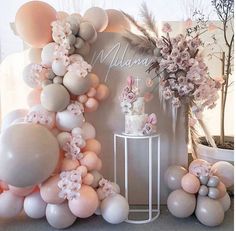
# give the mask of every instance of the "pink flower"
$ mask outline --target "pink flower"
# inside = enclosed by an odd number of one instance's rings
[[[83,104],[79,103],[78,101],[74,101],[74,102],[70,104],[67,106],[67,110],[74,114],[75,116],[78,115],[83,114],[84,112],[84,108]]]
[[[169,33],[173,30],[172,29],[169,23],[164,23],[163,28],[162,26],[162,31],[165,33]]]
[[[165,87],[163,90],[163,95],[164,99],[168,100],[168,99],[172,98],[173,94],[173,93],[169,87]]]
[[[105,198],[112,195],[117,194],[118,192],[115,186],[117,185],[103,178],[99,181],[99,187],[102,191],[105,196]]]
[[[127,101],[131,103],[135,101],[136,100],[136,96],[133,92],[129,92],[127,95]]]
[[[181,103],[179,99],[180,98],[174,97],[172,99],[172,105],[177,108],[179,108],[181,105]]]

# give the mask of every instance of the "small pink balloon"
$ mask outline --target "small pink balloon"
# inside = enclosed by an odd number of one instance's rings
[[[83,149],[84,152],[89,151],[95,152],[98,156],[101,152],[101,144],[98,140],[94,139],[89,139],[87,140],[86,141],[86,145]]]
[[[87,93],[87,96],[90,97],[94,97],[96,94],[96,89],[92,87],[92,89],[91,87]]]
[[[27,103],[29,107],[32,107],[41,103],[40,102],[41,89],[34,89],[30,91],[27,97]]]
[[[85,218],[89,217],[94,214],[99,204],[99,202],[97,194],[93,188],[89,186],[85,185],[82,185],[80,191],[79,189],[80,197],[79,195],[76,199],[70,200],[69,201],[69,207],[72,213],[76,216],[81,218]]]
[[[93,183],[94,177],[91,173],[89,173],[84,177],[82,183],[83,181],[83,184],[87,185],[91,185]]]
[[[41,185],[40,189],[40,193],[42,198],[46,203],[55,204],[60,204],[64,202],[66,200],[64,199],[59,197],[60,188],[58,187],[58,183],[60,180],[59,174],[51,177]]]
[[[14,194],[18,196],[26,196],[33,192],[35,188],[35,186],[33,186],[22,188],[17,187],[9,185],[9,190]]]
[[[87,167],[80,165],[82,166],[80,166],[75,170],[79,170],[81,173],[82,178],[86,176],[88,171],[87,168]]]
[[[95,88],[97,88],[99,84],[100,80],[99,82],[99,79],[97,75],[93,73],[89,73],[88,75],[90,79],[92,87]]]
[[[85,140],[91,139],[95,138],[96,134],[96,131],[93,125],[87,122],[85,122],[82,126],[82,135]]]
[[[100,158],[98,158],[95,170],[100,171],[102,168],[102,162]]]
[[[16,195],[14,194],[10,191],[5,191],[1,194],[0,195],[0,217],[3,218],[12,218],[18,215],[21,211],[23,207],[24,198]]]
[[[100,100],[105,100],[109,95],[109,88],[104,84],[99,84],[96,90],[97,90],[95,97],[96,99],[102,101]]]
[[[98,101],[97,100],[93,98],[89,98],[85,104],[85,112],[92,112],[96,111],[99,105]]]
[[[74,160],[65,158],[62,160],[61,167],[61,171],[68,171],[75,170],[78,166],[79,168],[80,163],[76,160]]]
[[[80,160],[81,165],[86,166],[89,171],[94,170],[96,168],[97,164],[98,158],[96,154],[96,153],[89,151],[88,151],[84,153],[84,157]]]
[[[190,193],[194,194],[197,193],[200,187],[200,182],[198,178],[194,175],[190,173],[186,173],[188,174],[184,175],[181,181],[182,188],[187,192]]]
[[[83,104],[87,102],[88,98],[87,95],[81,95],[79,96],[78,97],[78,101]]]
[[[220,181],[220,182],[217,187],[217,189],[218,189],[220,193],[219,198],[221,198],[225,196],[226,192],[226,188],[224,184]]]

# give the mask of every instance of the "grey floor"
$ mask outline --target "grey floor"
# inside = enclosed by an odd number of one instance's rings
[[[111,231],[120,231],[118,230],[127,231],[189,231],[204,231],[208,230],[219,231],[234,231],[234,214],[233,205],[225,215],[224,223],[217,227],[211,228],[205,226],[199,223],[194,216],[184,219],[178,219],[172,216],[167,210],[166,206],[161,206],[161,214],[158,219],[151,223],[142,225],[135,225],[124,223],[117,225],[112,225],[107,223],[99,216],[93,216],[87,219],[78,219],[75,224],[66,230],[73,231]],[[44,231],[55,230],[47,224],[46,219],[36,220],[32,220],[24,216],[20,216],[19,218],[12,220],[0,220],[0,231]]]

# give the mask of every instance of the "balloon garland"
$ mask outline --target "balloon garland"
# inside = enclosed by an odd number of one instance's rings
[[[21,212],[22,208],[29,217],[36,219],[46,216],[48,223],[55,228],[59,229],[68,227],[74,223],[77,217],[82,218],[87,218],[95,213],[101,215],[109,223],[116,224],[124,221],[128,217],[129,206],[125,198],[119,194],[120,190],[118,185],[105,179],[99,172],[102,167],[102,162],[99,156],[101,152],[101,143],[96,139],[96,131],[92,124],[86,121],[86,113],[94,112],[99,106],[99,102],[104,100],[108,97],[109,91],[108,87],[100,82],[98,76],[91,72],[93,67],[82,58],[89,53],[90,47],[97,39],[97,32],[103,32],[107,27],[109,20],[106,10],[96,7],[90,8],[85,13],[83,18],[80,14],[69,15],[64,12],[56,12],[49,4],[38,1],[30,1],[22,6],[17,12],[15,22],[17,31],[21,38],[34,48],[42,48],[41,55],[41,63],[32,63],[25,67],[23,74],[23,78],[26,84],[33,89],[28,98],[29,110],[16,110],[10,113],[5,117],[0,142],[0,217],[9,218],[16,216]]]
[[[165,181],[167,185],[172,190],[167,200],[167,205],[171,214],[179,218],[185,218],[191,216],[194,212],[198,220],[203,224],[209,226],[216,226],[222,223],[224,219],[224,214],[230,207],[231,203],[229,195],[226,191],[226,187],[230,187],[233,185],[234,177],[234,168],[232,164],[224,161],[219,161],[212,165],[206,161],[201,159],[196,159],[189,165],[189,173],[183,166],[170,166],[165,173]]]

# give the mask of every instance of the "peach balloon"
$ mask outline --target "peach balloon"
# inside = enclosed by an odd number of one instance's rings
[[[200,182],[198,178],[194,175],[190,173],[186,173],[188,174],[184,175],[181,181],[181,185],[184,190],[189,193],[193,193],[191,194],[197,193],[200,187]]]
[[[80,163],[76,160],[75,160],[64,158],[61,164],[61,171],[68,171],[75,170],[78,166],[79,168]]]
[[[75,170],[79,170],[81,173],[82,178],[86,176],[88,171],[86,166],[80,166]]]
[[[86,140],[86,145],[83,149],[83,151],[90,151],[95,152],[98,156],[101,152],[101,144],[98,140],[94,139],[90,139]]]
[[[30,107],[32,107],[36,105],[40,104],[40,99],[41,91],[43,90],[39,89],[34,89],[30,91],[27,97],[27,105]]]
[[[93,88],[90,88],[87,94],[88,97],[94,97],[96,94],[96,89],[92,87]]]
[[[85,140],[91,139],[95,138],[96,134],[96,131],[93,125],[87,122],[85,122],[82,126],[82,135]]]
[[[91,86],[94,88],[97,88],[99,84],[100,80],[99,82],[99,79],[97,75],[93,73],[90,73],[86,76],[89,77],[91,82]]]
[[[108,97],[109,93],[109,88],[104,84],[99,84],[96,90],[97,90],[95,97],[96,99],[102,101],[100,100],[104,100]]]
[[[92,184],[94,180],[94,176],[90,173],[89,173],[84,177],[82,183],[83,181],[83,184],[87,185],[91,185]]]
[[[26,196],[33,192],[34,191],[36,187],[34,186],[33,186],[22,188],[17,187],[9,185],[9,190],[14,194],[18,196]]]
[[[60,191],[60,189],[57,184],[60,180],[60,179],[59,175],[54,175],[56,176],[51,177],[41,185],[40,189],[40,193],[42,198],[46,203],[55,204],[60,204],[64,202],[66,200],[64,199],[59,197],[58,195]]]
[[[79,189],[80,196],[79,196],[75,199],[71,200],[70,199],[68,203],[71,211],[74,215],[81,218],[85,218],[89,217],[94,214],[99,204],[99,202],[97,194],[93,188],[89,186],[85,185],[82,185],[80,191]]]
[[[85,104],[85,112],[92,112],[96,111],[99,105],[98,101],[97,100],[93,98],[89,98]]]
[[[95,170],[100,171],[102,168],[102,162],[100,158],[98,158]]]
[[[33,47],[42,48],[46,44],[52,41],[52,32],[51,23],[56,20],[56,13],[55,9],[48,4],[44,2],[38,1],[30,1],[21,6],[19,10],[17,11],[15,19],[15,23],[16,29],[18,33],[22,39]]]
[[[226,188],[224,184],[220,181],[220,182],[217,187],[217,189],[218,189],[220,193],[219,198],[221,198],[225,196],[226,192]]]
[[[89,171],[94,170],[96,168],[97,162],[98,157],[97,157],[96,153],[89,151],[84,153],[84,157],[80,160],[81,165],[82,165],[86,166]]]
[[[79,98],[78,99],[80,103],[86,103],[88,99],[87,95],[81,95],[77,97]]]

